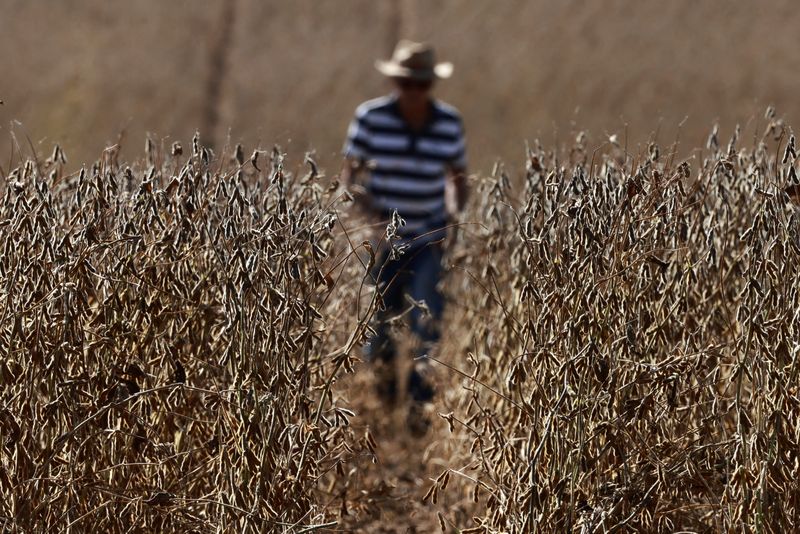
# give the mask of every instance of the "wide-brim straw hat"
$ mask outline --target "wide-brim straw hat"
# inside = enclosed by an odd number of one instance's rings
[[[418,43],[406,40],[402,40],[397,44],[390,60],[376,60],[375,67],[385,76],[397,78],[409,78],[419,80],[447,79],[451,76],[453,69],[452,63],[448,62],[437,63],[433,47],[426,43]]]

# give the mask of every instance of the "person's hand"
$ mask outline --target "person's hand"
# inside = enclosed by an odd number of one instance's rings
[[[335,195],[343,201],[351,203],[350,207],[355,208],[356,211],[360,212],[364,211],[364,206],[369,204],[368,193],[364,187],[358,184],[346,183],[340,183]]]
[[[367,211],[370,206],[369,194],[366,188],[360,184],[351,184],[347,189],[353,198],[353,205],[360,210]]]
[[[380,218],[373,204],[372,198],[368,190],[362,184],[352,184],[348,187],[348,191],[353,198],[352,205],[354,212],[359,216],[366,220],[367,224],[373,224],[378,222]]]
[[[364,167],[364,163],[352,160],[345,160],[339,178],[339,186],[338,195],[343,197],[346,196],[352,200],[352,206],[359,212],[368,212],[371,203],[368,190],[364,186],[359,183],[358,176]]]
[[[356,183],[351,183],[342,188],[352,200],[348,210],[351,216],[355,217],[359,221],[356,226],[363,226],[367,231],[365,238],[375,246],[377,252],[381,240],[381,236],[385,230],[385,224],[380,224],[380,217],[373,205],[372,198],[367,188],[360,184]]]

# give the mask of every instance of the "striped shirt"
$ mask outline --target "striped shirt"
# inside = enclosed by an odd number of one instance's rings
[[[446,221],[445,195],[446,173],[448,169],[466,170],[465,140],[462,120],[456,109],[440,101],[432,100],[430,117],[421,130],[414,130],[402,118],[396,96],[390,95],[362,103],[357,109],[349,128],[344,150],[346,157],[366,163],[370,172],[366,187],[371,197],[373,206],[383,219],[390,219],[394,210],[407,222],[397,233],[403,241],[421,244],[444,238]]]

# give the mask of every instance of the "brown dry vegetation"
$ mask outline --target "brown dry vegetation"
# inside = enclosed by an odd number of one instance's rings
[[[486,498],[479,531],[614,532],[621,531],[790,532],[800,527],[798,356],[800,222],[795,143],[768,113],[767,130],[753,151],[740,149],[736,136],[724,142],[712,132],[708,152],[694,168],[653,146],[633,160],[614,150],[599,166],[589,163],[596,158],[579,140],[565,163],[559,165],[554,154],[538,146],[530,151],[522,197],[502,173],[485,185],[473,218],[483,223],[458,266],[468,274],[454,292],[465,306],[454,322],[471,326],[461,348],[468,361],[459,364],[468,395],[462,394],[447,417],[458,434],[471,439],[468,473],[479,480],[474,485]]]
[[[334,319],[359,288],[350,255],[334,255],[332,231],[338,224],[331,191],[323,190],[315,173],[293,178],[284,173],[280,154],[259,154],[264,174],[256,170],[257,156],[244,172],[237,161],[213,161],[195,138],[188,158],[177,144],[167,154],[149,141],[147,159],[134,168],[117,165],[117,149],[110,149],[89,169],[65,175],[59,147],[47,161],[29,160],[3,180],[1,342],[3,463],[1,472],[3,525],[24,530],[121,531],[129,529],[155,531],[242,531],[247,528],[298,531],[331,518],[316,496],[317,485],[345,460],[371,444],[368,434],[353,436],[345,425],[350,412],[340,409],[330,389],[339,374],[351,368],[352,346],[359,341],[365,322]]]
[[[800,62],[792,41],[800,16],[790,0],[635,2],[315,1],[105,2],[0,0],[0,101],[0,127],[8,140],[0,168],[0,529],[13,531],[388,532],[791,532],[800,530],[800,343],[800,224],[796,150],[791,130],[762,107],[775,102],[789,124],[800,120],[795,81]],[[446,336],[434,357],[439,389],[431,432],[421,440],[407,436],[402,409],[388,410],[371,394],[372,377],[357,358],[376,299],[365,273],[371,255],[362,242],[369,232],[331,182],[303,154],[314,147],[320,168],[337,169],[344,130],[355,105],[388,89],[371,64],[401,36],[429,39],[457,66],[455,76],[436,91],[463,111],[469,136],[473,195],[448,256]],[[288,154],[270,150],[231,156],[238,138],[252,148],[279,142]],[[178,148],[199,127],[207,136]],[[708,124],[720,124],[703,149]]]
[[[672,148],[653,145],[637,156],[616,145],[594,154],[581,135],[568,153],[532,145],[523,182],[515,185],[501,168],[476,183],[459,238],[448,254],[446,338],[435,358],[441,392],[433,408],[440,415],[429,436],[415,442],[369,392],[370,375],[358,368],[358,351],[377,300],[364,275],[371,258],[358,222],[347,215],[347,202],[312,165],[288,172],[278,151],[215,158],[195,140],[185,151],[148,142],[146,158],[128,167],[113,147],[85,171],[66,173],[59,147],[47,158],[18,160],[1,181],[0,372],[4,386],[0,398],[0,518],[9,530],[298,532],[319,529],[383,532],[520,532],[719,531],[790,532],[800,528],[798,357],[800,218],[789,194],[800,191],[795,140],[770,111],[754,150],[713,134],[696,165],[673,158]]]

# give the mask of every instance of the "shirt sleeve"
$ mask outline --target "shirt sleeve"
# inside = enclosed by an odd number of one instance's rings
[[[369,159],[371,150],[369,128],[365,121],[364,114],[357,111],[349,126],[343,152],[346,158],[358,160],[365,160]]]

